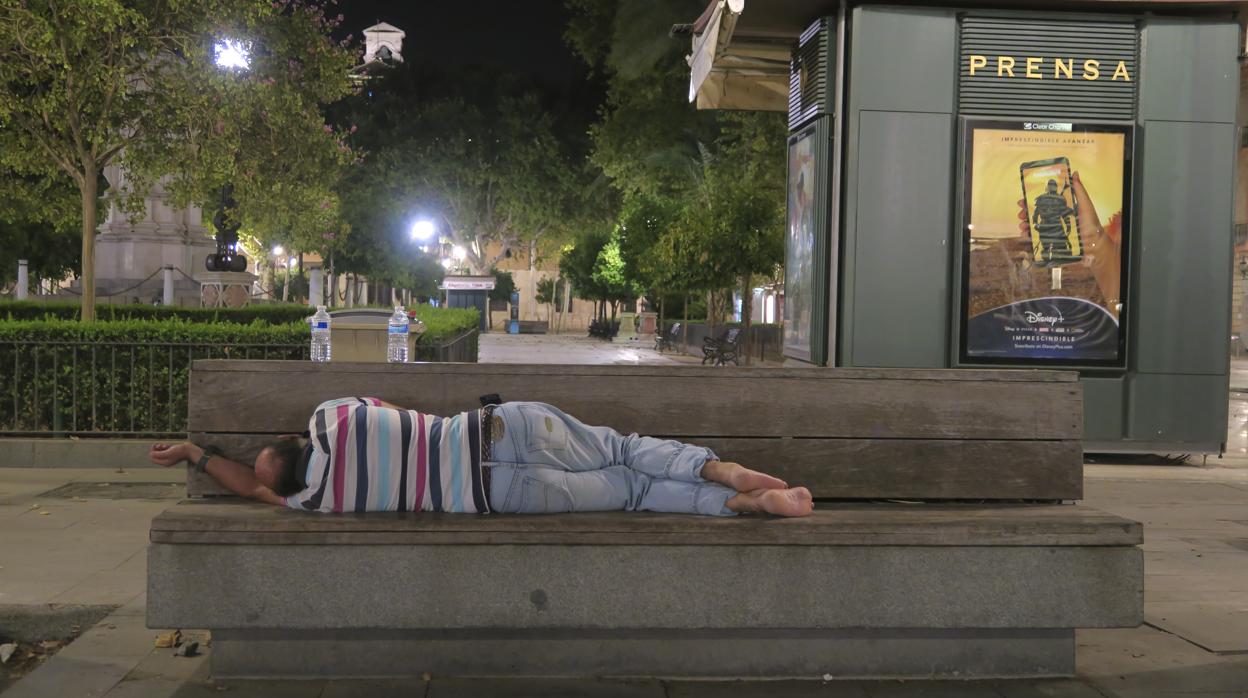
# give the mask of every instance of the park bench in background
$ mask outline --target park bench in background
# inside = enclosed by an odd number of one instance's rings
[[[735,365],[739,365],[738,356],[743,334],[741,328],[728,328],[719,338],[709,337],[704,338],[702,350],[703,354],[702,365],[709,361],[714,366],[721,366],[730,361]]]
[[[655,350],[661,352],[665,350],[674,348],[677,340],[680,336],[681,328],[681,323],[673,323],[667,333],[660,332],[656,333],[655,340]]]
[[[729,373],[701,367],[314,364],[301,362],[206,361],[194,364],[190,420],[197,441],[215,443],[237,458],[248,459],[273,435],[301,431],[319,401],[344,395],[369,395],[444,415],[472,408],[481,394],[550,402],[591,423],[703,444],[730,458],[809,486],[822,503],[807,519],[711,518],[621,512],[546,516],[387,514],[325,516],[220,498],[217,484],[191,472],[187,491],[198,497],[163,512],[152,523],[147,611],[149,626],[212,629],[212,671],[220,676],[605,675],[724,676],[1065,676],[1074,672],[1074,627],[1132,627],[1141,623],[1143,574],[1140,524],[1067,502],[1081,498],[1082,394],[1074,373],[1041,371],[812,369],[742,369]]]

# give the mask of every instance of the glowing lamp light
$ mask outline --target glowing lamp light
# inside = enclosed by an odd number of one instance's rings
[[[449,269],[453,264],[452,260],[448,258],[441,259],[441,264],[445,269]]]
[[[453,247],[452,252],[452,256],[457,260],[463,260],[466,256],[466,249],[463,247],[458,245]]]
[[[425,241],[430,239],[436,234],[436,229],[434,225],[431,221],[422,219],[413,223],[411,230],[411,235],[413,239]]]
[[[287,266],[292,269],[296,266],[297,262],[297,258],[293,257],[291,257],[287,262]]]
[[[245,70],[249,68],[249,52],[243,43],[233,39],[224,39],[214,46],[215,63],[218,67],[230,69],[238,69]]]
[[[284,249],[281,245],[277,245],[272,248],[272,253],[276,256],[280,256],[284,254]]]

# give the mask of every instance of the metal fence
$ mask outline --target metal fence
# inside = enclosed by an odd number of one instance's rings
[[[308,360],[308,344],[235,344],[137,343],[0,341],[0,436],[58,436],[173,437],[187,434],[190,367],[198,359]],[[439,345],[417,345],[416,361],[477,361],[478,332],[474,329]]]
[[[186,433],[190,365],[197,359],[269,359],[302,360],[309,358],[308,344],[272,345],[259,344],[115,343],[80,341],[2,341],[0,351],[0,435],[43,435],[66,436],[94,435],[159,437]]]
[[[463,333],[439,345],[416,345],[416,356],[412,359],[416,361],[441,362],[467,362],[474,363],[478,361],[478,353],[479,331],[474,328]]]

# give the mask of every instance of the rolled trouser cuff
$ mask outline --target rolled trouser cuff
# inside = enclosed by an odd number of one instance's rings
[[[685,444],[672,453],[665,468],[665,478],[689,482],[699,482],[703,479],[699,475],[703,467],[707,462],[718,459],[715,453],[708,448]]]
[[[704,483],[695,487],[693,494],[694,499],[693,509],[697,514],[713,516],[735,516],[736,513],[727,507],[727,501],[738,493],[730,488],[716,483]]]

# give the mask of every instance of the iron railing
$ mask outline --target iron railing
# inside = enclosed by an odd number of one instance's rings
[[[415,361],[443,362],[465,362],[476,363],[478,359],[479,330],[473,328],[439,345],[425,345],[417,344]]]
[[[119,343],[79,341],[5,341],[0,341],[0,436],[50,436],[173,437],[187,434],[190,366],[197,359],[308,360],[309,344],[243,344]],[[478,334],[475,328],[439,345],[417,345],[415,361],[477,362]]]
[[[309,358],[308,344],[251,344],[121,343],[78,341],[0,341],[0,436],[35,435],[74,436],[160,437],[187,433],[187,403],[191,363],[198,359],[272,359],[301,360]]]

